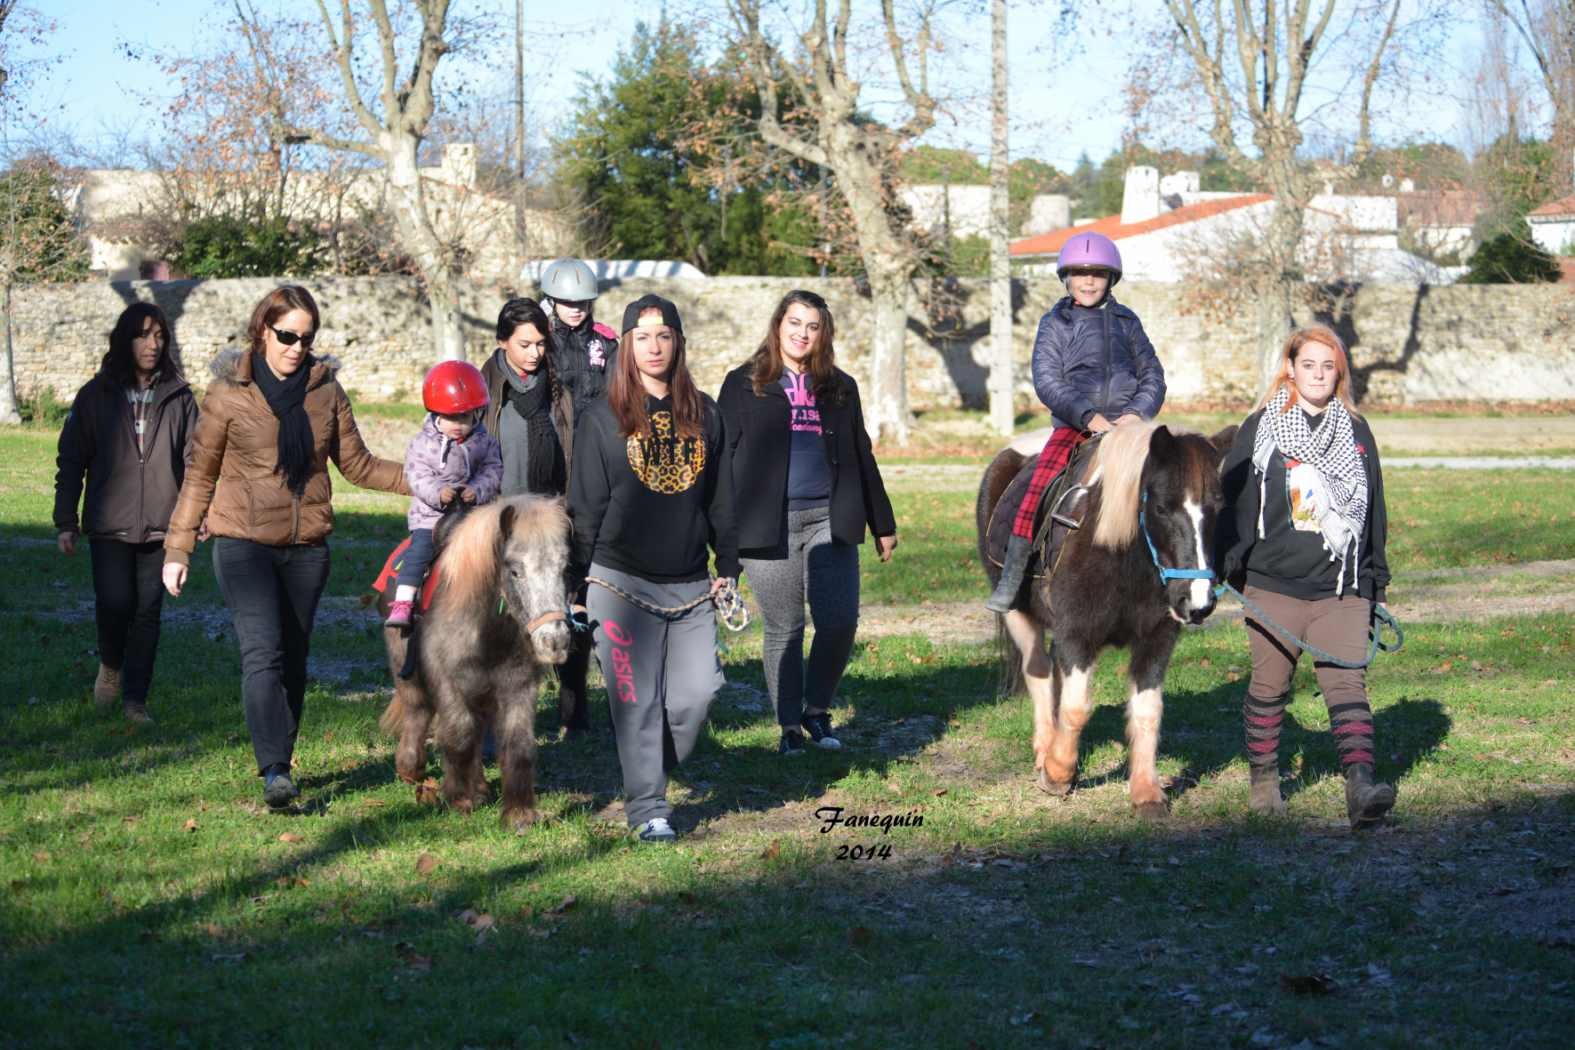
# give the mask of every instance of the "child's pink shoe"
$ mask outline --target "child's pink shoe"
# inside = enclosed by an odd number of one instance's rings
[[[413,610],[413,602],[409,600],[395,600],[390,603],[389,614],[385,622],[385,627],[407,628],[411,626]]]

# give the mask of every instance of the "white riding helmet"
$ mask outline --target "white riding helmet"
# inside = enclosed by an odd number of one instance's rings
[[[562,258],[552,262],[543,270],[540,280],[540,287],[545,296],[557,302],[578,302],[594,300],[599,296],[598,282],[591,268],[581,260],[574,258]]]

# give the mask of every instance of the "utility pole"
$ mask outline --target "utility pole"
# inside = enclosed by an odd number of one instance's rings
[[[1009,229],[1009,191],[1007,93],[1007,49],[1006,0],[992,0],[992,138],[990,164],[990,233],[991,347],[989,353],[989,418],[991,429],[1003,436],[1013,432],[1014,414],[1015,364],[1013,358],[1011,283],[1008,241]]]
[[[514,149],[513,164],[516,181],[514,189],[515,233],[517,256],[522,267],[528,256],[527,252],[526,191],[524,75],[524,0],[516,0],[515,50],[516,66],[514,105]]]

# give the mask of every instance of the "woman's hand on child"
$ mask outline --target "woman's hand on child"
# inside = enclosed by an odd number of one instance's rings
[[[440,489],[439,496],[439,502],[440,506],[446,506],[454,500],[455,496],[455,488],[446,486]]]
[[[1107,431],[1113,429],[1113,425],[1100,413],[1095,413],[1087,422],[1085,429],[1092,433],[1102,433]]]
[[[460,497],[466,504],[475,504],[477,499],[477,493],[471,486],[465,486],[460,491]]]
[[[1141,417],[1132,413],[1124,413],[1116,421],[1116,427],[1144,422]]]

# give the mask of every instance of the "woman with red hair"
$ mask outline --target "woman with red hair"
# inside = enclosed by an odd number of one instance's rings
[[[1279,730],[1301,648],[1284,640],[1264,620],[1344,662],[1358,662],[1366,653],[1375,602],[1382,602],[1390,576],[1385,553],[1387,525],[1381,468],[1373,433],[1351,402],[1349,365],[1345,348],[1334,331],[1318,325],[1293,332],[1284,346],[1280,367],[1257,408],[1244,422],[1222,467],[1225,502],[1217,536],[1222,574],[1264,613],[1246,616],[1253,670],[1243,709],[1251,782],[1250,808],[1259,813],[1282,813],[1278,760]],[[1313,661],[1345,777],[1348,818],[1354,829],[1376,825],[1395,802],[1394,787],[1374,780],[1373,724],[1363,670]]]

